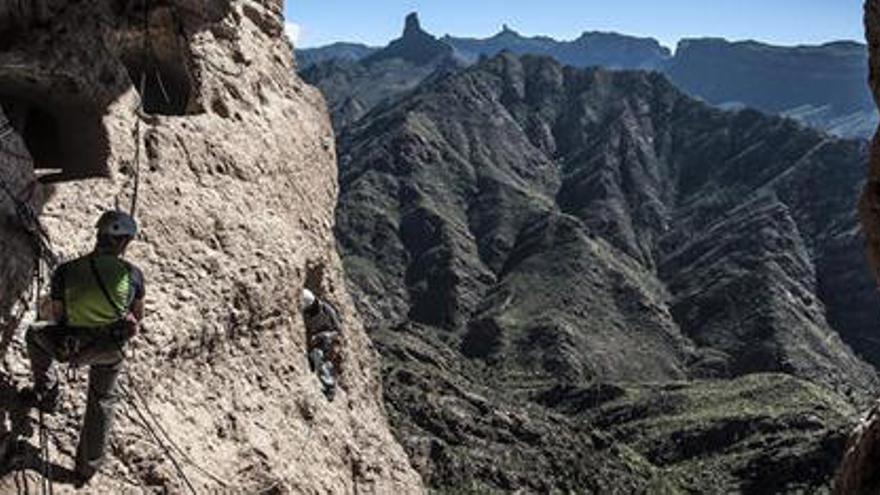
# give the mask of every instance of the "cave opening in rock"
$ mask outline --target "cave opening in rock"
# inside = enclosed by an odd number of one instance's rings
[[[152,7],[148,14],[141,11],[147,5],[140,5],[130,12],[130,28],[122,33],[119,41],[120,57],[127,71],[132,84],[142,99],[144,110],[147,114],[176,116],[199,113],[197,82],[192,70],[189,42],[181,28],[180,20],[174,10],[167,6]]]
[[[33,87],[25,88],[19,85],[4,85],[0,82],[0,106],[13,129],[20,135],[35,169],[48,169],[54,172],[42,177],[41,182],[57,182],[103,176],[108,175],[107,162],[109,151],[108,139],[101,115],[98,109],[77,97],[63,94],[50,88],[41,89]]]
[[[144,109],[147,114],[162,115],[185,115],[193,112],[191,106],[193,84],[185,61],[177,57],[162,58],[149,54],[145,56],[135,55],[125,59],[125,65],[131,79],[142,100]]]
[[[31,105],[27,109],[23,121],[22,137],[35,163],[59,163],[62,158],[60,154],[61,150],[59,144],[61,139],[57,121],[48,111],[35,105]]]

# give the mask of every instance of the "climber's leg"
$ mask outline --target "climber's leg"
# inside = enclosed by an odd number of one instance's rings
[[[335,395],[335,389],[336,385],[334,375],[334,368],[332,363],[328,360],[322,364],[319,374],[319,378],[322,384],[324,393],[330,401]]]
[[[321,368],[321,364],[323,363],[323,352],[320,348],[316,347],[309,352],[309,360],[310,370],[314,372],[318,373]]]
[[[317,375],[322,385],[322,390],[328,398],[332,400],[335,390],[335,381],[333,375],[333,363],[326,358],[327,355],[323,349],[319,347],[315,347],[310,351],[309,356],[310,369]]]
[[[76,472],[81,480],[88,480],[96,473],[104,459],[109,434],[114,418],[115,410],[119,399],[116,391],[118,376],[123,362],[120,360],[114,364],[95,364],[90,367],[89,375],[88,396],[86,411],[76,457]]]
[[[63,337],[60,333],[60,327],[54,326],[30,326],[26,333],[27,352],[29,356],[35,391],[40,392],[52,389],[58,386],[54,363],[61,349]]]

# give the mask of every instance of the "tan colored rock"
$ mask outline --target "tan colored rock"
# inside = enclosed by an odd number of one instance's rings
[[[127,256],[146,272],[148,316],[143,334],[138,338],[123,382],[143,393],[150,408],[183,452],[176,454],[199,493],[409,493],[422,492],[421,481],[390,432],[381,399],[375,353],[356,316],[345,286],[332,232],[337,190],[333,137],[323,99],[293,75],[292,53],[282,34],[281,1],[258,0],[192,2],[163,2],[147,15],[154,60],[144,56],[142,2],[54,2],[50,21],[11,22],[7,3],[0,4],[0,26],[24,26],[13,37],[0,35],[0,101],[12,120],[32,118],[35,107],[56,128],[56,135],[18,129],[25,143],[4,140],[3,149],[31,150],[36,167],[62,168],[51,186],[39,186],[35,199],[57,251],[70,258],[90,250],[96,217],[117,201],[127,207],[133,191],[138,126],[142,140],[138,217],[144,232]],[[123,405],[112,434],[111,459],[90,487],[90,493],[139,493],[144,485],[177,493],[185,491],[172,466],[138,424],[136,411]],[[303,323],[295,309],[300,289],[308,282],[340,307],[345,320],[343,391],[328,404],[307,365]],[[6,282],[0,293],[0,325],[14,323],[22,307],[14,302],[27,287],[32,260],[27,237],[18,230],[10,201],[0,202],[0,273]],[[84,403],[85,375],[66,389],[61,413],[51,418],[53,462],[69,468]],[[20,327],[4,359],[9,385],[28,382]],[[30,160],[13,159],[0,151],[0,176],[16,188],[26,186],[33,174]],[[154,111],[184,115],[149,115],[137,126],[138,93],[131,81],[147,66],[146,98]],[[160,72],[170,98],[158,97],[154,67]],[[12,475],[0,480],[0,493],[14,486]],[[7,430],[28,421],[4,417]],[[36,433],[25,439],[37,446]]]

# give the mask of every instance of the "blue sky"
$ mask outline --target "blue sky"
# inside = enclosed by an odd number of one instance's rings
[[[680,38],[703,36],[725,37],[732,40],[753,39],[782,45],[811,44],[840,39],[863,40],[862,0],[505,0],[284,0],[288,32],[295,39],[298,47],[320,46],[337,41],[353,41],[382,46],[400,34],[405,14],[418,10],[424,28],[434,34],[485,37],[496,33],[505,22],[524,35],[546,34],[559,39],[573,39],[585,30],[603,30],[657,38],[666,46],[673,47]]]

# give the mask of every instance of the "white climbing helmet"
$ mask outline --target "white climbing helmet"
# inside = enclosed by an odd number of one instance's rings
[[[315,304],[316,300],[316,296],[311,290],[307,289],[303,289],[301,296],[301,310],[305,311],[307,309],[311,307]]]

